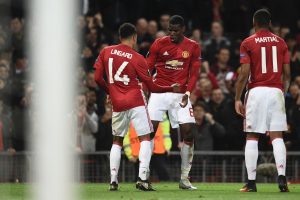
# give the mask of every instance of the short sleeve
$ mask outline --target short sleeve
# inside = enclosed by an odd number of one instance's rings
[[[240,47],[240,63],[243,64],[250,64],[250,59],[249,52],[247,48],[246,43],[247,42],[243,41]]]

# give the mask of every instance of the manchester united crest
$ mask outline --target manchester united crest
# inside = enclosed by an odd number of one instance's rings
[[[184,58],[188,58],[190,56],[188,51],[183,51],[182,54],[183,59]]]

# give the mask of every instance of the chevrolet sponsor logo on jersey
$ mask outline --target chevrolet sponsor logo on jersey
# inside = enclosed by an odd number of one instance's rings
[[[165,68],[176,70],[182,70],[183,68],[179,66],[181,66],[185,63],[177,60],[168,60],[170,61],[166,61],[166,65]]]
[[[184,65],[182,64],[184,63],[177,60],[168,60],[170,61],[166,61],[166,65],[171,65],[169,66],[176,67]]]

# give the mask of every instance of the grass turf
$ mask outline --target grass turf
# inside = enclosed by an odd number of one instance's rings
[[[147,200],[181,200],[185,199],[192,200],[200,199],[209,200],[230,200],[235,199],[252,200],[269,199],[300,200],[300,185],[289,185],[290,193],[280,193],[276,184],[257,184],[258,192],[256,193],[242,193],[238,190],[244,185],[240,183],[195,183],[194,185],[198,187],[198,191],[184,191],[178,189],[178,183],[159,183],[153,184],[154,188],[158,190],[155,192],[142,192],[135,189],[135,185],[132,183],[120,183],[120,191],[112,192],[108,191],[108,184],[81,184],[75,188],[79,192],[77,200],[97,200],[101,199],[110,200],[114,199],[129,200],[136,200],[140,199]],[[0,184],[0,200],[29,200],[29,185],[25,184]]]

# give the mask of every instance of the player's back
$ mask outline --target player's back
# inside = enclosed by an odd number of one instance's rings
[[[287,46],[283,39],[267,30],[260,30],[253,35],[245,39],[241,45],[241,63],[249,63],[251,68],[251,73],[249,82],[248,87],[250,89],[258,86],[275,87],[283,90],[283,85],[281,79],[283,64],[289,63],[289,58]]]
[[[140,85],[139,84],[136,68],[140,60],[144,58],[127,45],[119,44],[120,45],[109,46],[102,50],[102,54],[101,58],[105,68],[105,72],[107,80],[110,96],[112,103],[114,111],[119,112],[133,108],[138,106],[145,105]]]

